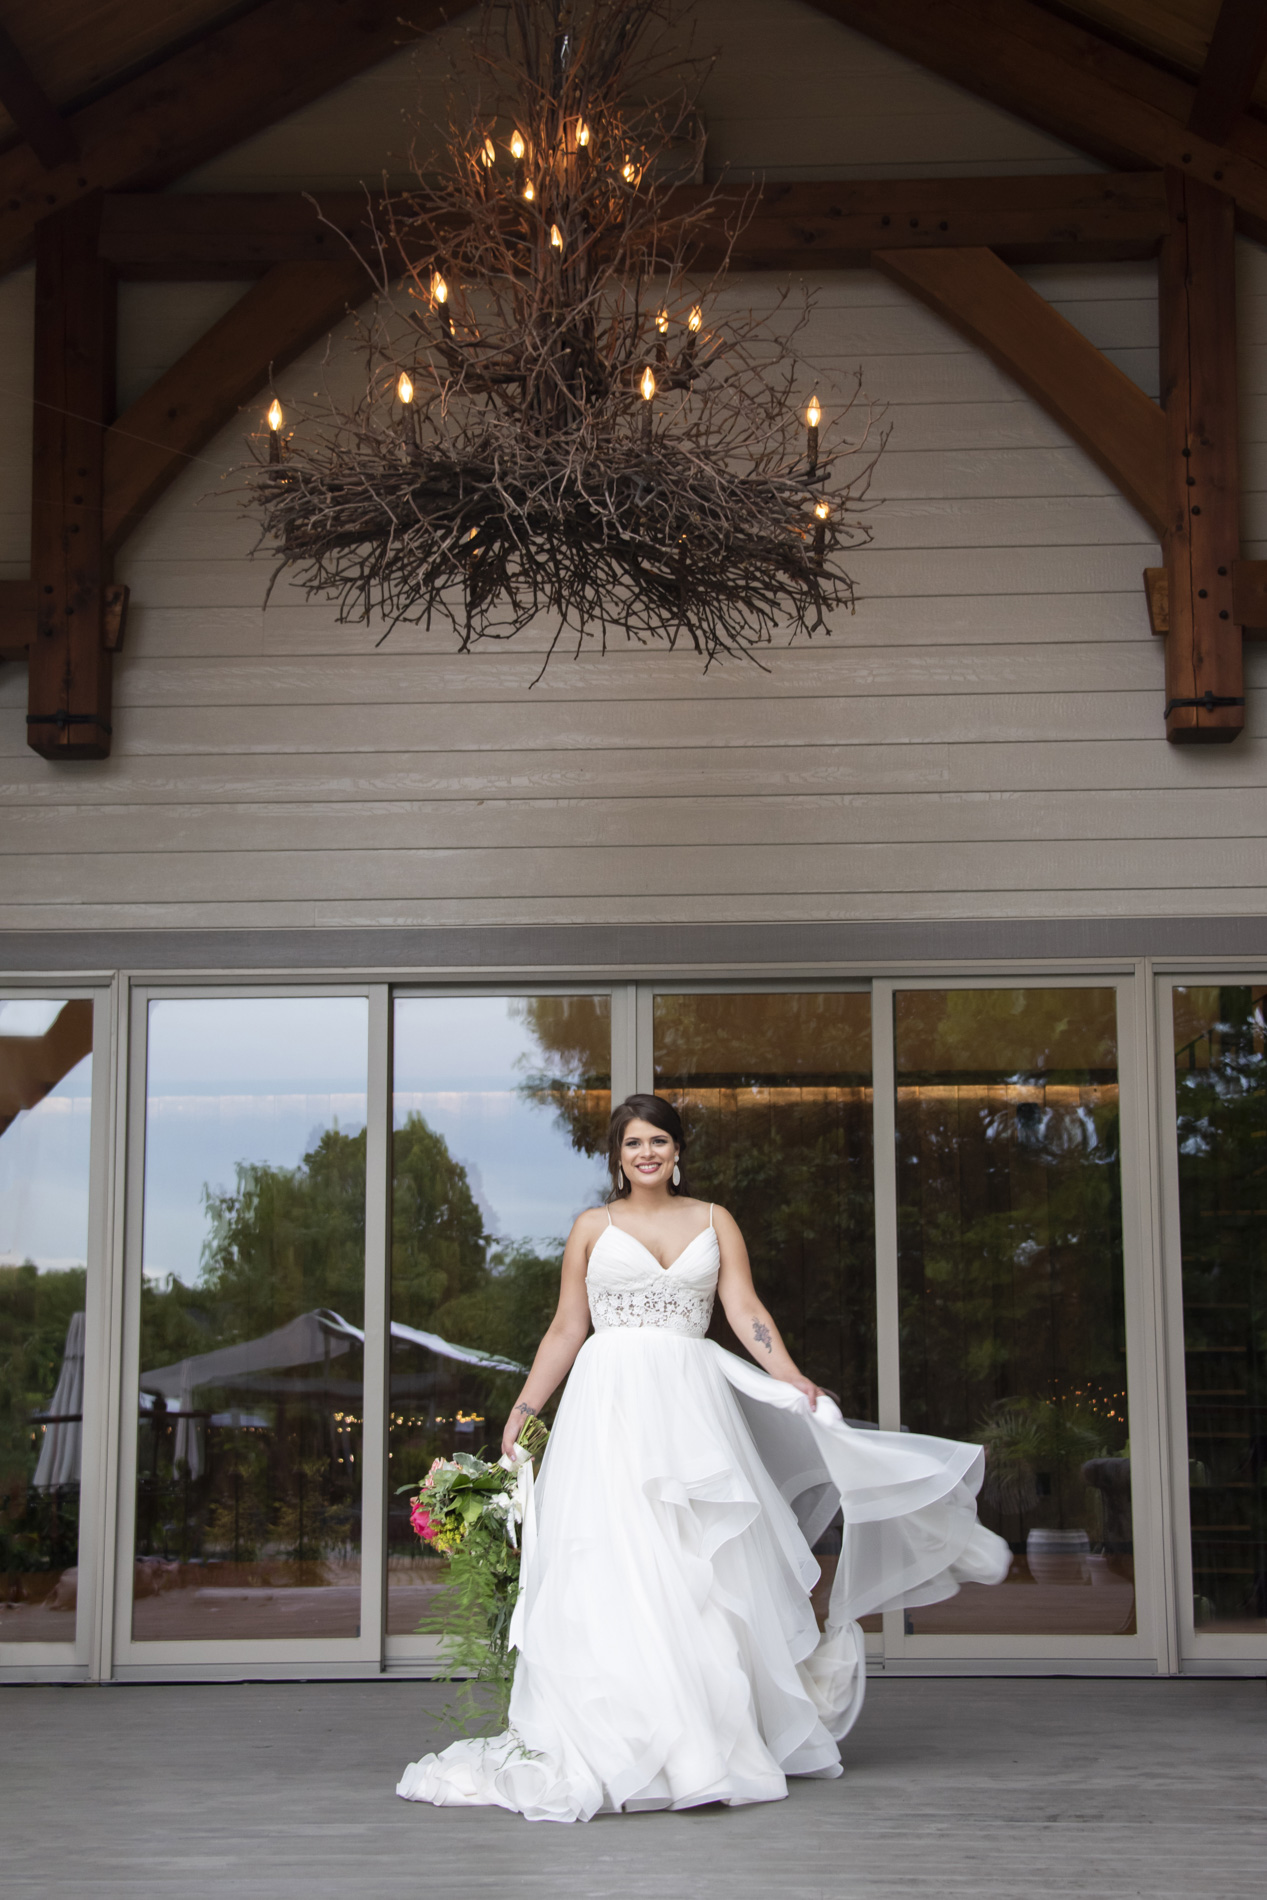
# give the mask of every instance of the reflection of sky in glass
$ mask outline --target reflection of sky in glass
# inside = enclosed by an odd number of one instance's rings
[[[443,1137],[451,1153],[464,1167],[488,1229],[500,1238],[544,1242],[565,1236],[578,1212],[602,1199],[605,1185],[602,1163],[576,1152],[552,1109],[522,1099],[518,1090],[526,1074],[549,1065],[528,1026],[513,1016],[514,1001],[503,997],[398,999],[394,1010],[394,1122],[399,1127],[412,1111]]]
[[[365,998],[159,1000],[150,1003],[148,1041],[144,1269],[150,1276],[173,1274],[189,1284],[197,1280],[206,1225],[203,1188],[232,1189],[238,1162],[255,1162],[293,1169],[328,1126],[354,1133],[366,1120],[368,1006]]]
[[[90,1153],[91,1056],[85,1056],[33,1109],[20,1111],[0,1137],[0,1265],[21,1264],[29,1259],[44,1270],[86,1263]],[[11,1020],[0,1027],[0,1033],[41,1034],[47,1023],[26,1030]],[[56,1014],[60,1004],[41,1005]]]

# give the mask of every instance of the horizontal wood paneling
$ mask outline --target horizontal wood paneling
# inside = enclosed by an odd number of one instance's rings
[[[1198,770],[1186,748],[1159,748],[1151,737],[1102,741],[1006,741],[792,746],[599,748],[589,751],[397,752],[129,755],[126,773],[89,763],[72,778],[47,773],[41,761],[17,753],[0,762],[0,802],[29,812],[92,801],[95,808],[218,804],[256,809],[285,804],[474,800],[483,805],[545,799],[721,799],[742,802],[745,813],[758,801],[794,795],[918,794],[932,827],[940,797],[975,793],[1059,795],[1052,787],[1131,794],[1130,827],[1146,827],[1156,792],[1194,794],[1231,786],[1250,814],[1264,815],[1267,739],[1250,739],[1216,751]],[[501,819],[488,813],[490,834]]]
[[[121,881],[136,902],[270,900],[311,897],[311,871],[319,870],[321,900],[563,897],[701,894],[880,894],[909,891],[916,880],[925,894],[1051,890],[1118,891],[1161,888],[1167,878],[1251,890],[1267,887],[1267,839],[1238,839],[1027,842],[960,842],[952,852],[895,843],[806,844],[799,852],[786,844],[658,845],[486,848],[479,850],[437,849],[197,851],[44,854],[7,860],[8,901],[99,903],[117,899]]]
[[[1267,651],[1250,651],[1248,732],[1234,747],[1171,749],[1162,738],[1162,646],[1148,633],[1140,574],[1159,557],[1147,528],[1053,422],[961,337],[875,272],[836,272],[806,283],[814,304],[799,346],[819,381],[829,443],[856,368],[892,431],[872,489],[874,544],[851,556],[861,598],[828,639],[769,654],[769,678],[734,665],[703,676],[686,654],[563,658],[529,691],[550,630],[461,657],[448,631],[401,628],[376,652],[379,627],[343,626],[284,582],[261,612],[270,566],[244,558],[253,538],[230,476],[264,405],[256,400],[189,468],[121,552],[117,572],[133,589],[128,641],[117,670],[115,756],[75,768],[49,766],[25,748],[23,672],[0,668],[0,892],[6,928],[307,928],[575,922],[1267,914]],[[790,0],[708,0],[696,10],[699,46],[724,48],[706,90],[710,163],[772,178],[1087,169],[1086,159]],[[442,34],[191,176],[193,190],[346,186],[389,163],[407,101],[439,102],[446,69]],[[1148,393],[1157,392],[1156,267],[1131,264],[1027,269],[1033,286]],[[30,279],[0,284],[0,572],[24,572],[29,519]],[[135,398],[241,291],[223,283],[123,287],[119,364],[122,400]],[[1267,255],[1245,242],[1239,247],[1245,534],[1267,552]],[[278,380],[283,403],[358,384],[358,365],[337,345],[313,350]],[[769,306],[780,285],[758,275],[732,281],[709,313]]]
[[[458,750],[499,754],[506,749],[601,749],[639,746],[739,750],[761,745],[913,744],[1048,740],[1054,728],[1089,739],[1154,739],[1156,727],[1155,689],[1130,692],[1002,693],[779,700],[760,698],[705,704],[686,699],[570,705],[536,700],[465,705],[459,716],[446,704],[386,702],[343,706],[227,706],[131,709],[116,756],[194,753],[353,752]],[[0,720],[0,755],[22,756],[26,733],[17,713],[9,709]],[[1250,710],[1264,703],[1262,694],[1251,694]],[[737,833],[742,836],[742,808],[736,810]]]
[[[0,835],[0,858],[39,857],[222,853],[231,838],[232,854],[433,851],[482,853],[490,849],[565,852],[599,846],[623,849],[630,837],[630,803],[599,783],[570,798],[505,799],[493,814],[484,799],[430,801],[414,798],[257,803],[85,804],[28,809],[10,814]],[[862,841],[886,845],[1063,843],[1071,839],[1099,846],[1134,841],[1261,840],[1267,827],[1267,795],[1246,796],[1240,787],[1155,791],[1142,805],[1134,791],[1046,791],[985,793],[887,794],[749,796],[745,799],[745,848],[773,846],[793,851]],[[702,792],[656,799],[654,828],[677,848],[733,846],[734,797]]]
[[[660,705],[668,686],[677,702],[703,719],[736,703],[807,702],[888,696],[1053,694],[1087,690],[1110,694],[1152,690],[1156,647],[1142,641],[1032,646],[942,646],[832,650],[822,642],[781,653],[769,673],[736,665],[703,673],[693,658],[624,653],[553,664],[534,689],[538,655],[507,655],[394,657],[384,650],[365,658],[139,661],[128,667],[114,702],[121,715],[125,708],[372,706],[420,700],[433,707],[507,706],[515,717],[531,689],[535,716],[547,723],[553,706]],[[12,701],[19,679],[0,687],[0,703]]]

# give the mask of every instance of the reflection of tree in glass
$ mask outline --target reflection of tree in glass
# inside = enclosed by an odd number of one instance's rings
[[[805,1371],[840,1394],[847,1414],[874,1418],[874,1269],[870,1127],[869,996],[834,993],[657,996],[655,1003],[656,1091],[675,1101],[687,1124],[691,1191],[727,1207],[745,1231],[758,1287]],[[610,1026],[588,998],[539,997],[516,1006],[544,1054],[543,1067],[521,1086],[532,1099],[552,1105],[574,1148],[596,1157],[606,1154]],[[743,1351],[718,1311],[713,1330],[731,1350]]]
[[[527,1055],[518,1060],[527,1073],[520,1085],[520,1096],[539,1105],[552,1107],[574,1150],[593,1157],[605,1155],[611,1106],[610,1093],[611,1046],[610,1003],[606,996],[549,995],[510,1000],[510,1015],[524,1024],[537,1043],[541,1067],[533,1068]]]
[[[1180,988],[1175,993],[1176,1093],[1194,1585],[1198,1623],[1260,1628],[1267,1611],[1267,1037],[1262,986]]]
[[[914,1429],[986,1443],[989,1455],[982,1500],[985,1519],[1021,1548],[1030,1528],[1086,1529],[1093,1543],[1103,1536],[1101,1499],[1081,1471],[1088,1459],[1122,1453],[1127,1433],[1119,1136],[1113,991],[1095,989],[904,991],[897,998],[899,1270],[903,1417]]]
[[[78,1485],[40,1492],[31,1488],[43,1438],[40,1427],[31,1423],[31,1414],[45,1411],[59,1379],[71,1317],[85,1308],[86,1270],[82,1267],[42,1271],[29,1261],[21,1265],[0,1267],[0,1599],[6,1594],[5,1575],[56,1573],[76,1563],[78,1538]]]
[[[688,1129],[689,1182],[697,1196],[727,1206],[745,1234],[757,1286],[803,1370],[837,1394],[848,1416],[876,1418],[873,1190],[870,1071],[870,997],[861,993],[659,994],[655,1002],[656,1091],[675,1101]],[[719,1309],[714,1319],[714,1335],[731,1350],[742,1352]]]
[[[197,1388],[197,1411],[227,1421],[206,1427],[206,1468],[196,1477],[175,1461],[176,1428],[160,1406],[142,1428],[138,1549],[192,1559],[200,1554],[247,1565],[285,1558],[292,1583],[299,1570],[356,1542],[359,1517],[360,1352],[335,1336],[328,1362],[281,1369],[256,1382]],[[323,1132],[295,1168],[240,1163],[233,1190],[206,1190],[208,1228],[197,1285],[145,1283],[142,1294],[142,1364],[150,1368],[258,1339],[304,1314],[326,1309],[359,1326],[364,1307],[366,1136],[333,1128]],[[395,1132],[392,1221],[392,1316],[453,1343],[520,1359],[530,1354],[554,1307],[558,1267],[521,1248],[492,1248],[465,1173],[440,1136],[415,1113]],[[510,1398],[515,1375],[491,1373],[394,1341],[392,1378],[428,1386],[430,1413],[490,1412]],[[235,1425],[234,1407],[267,1423]]]

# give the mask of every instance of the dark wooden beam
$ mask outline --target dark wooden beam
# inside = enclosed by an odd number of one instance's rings
[[[876,251],[875,263],[987,353],[1034,398],[1101,467],[1153,527],[1160,531],[1167,515],[1164,465],[1165,425],[1160,409],[1115,365],[989,249],[939,251]]]
[[[1166,732],[1172,743],[1225,742],[1235,737],[1245,722],[1241,632],[1234,616],[1233,572],[1239,553],[1239,488],[1237,426],[1235,235],[1231,198],[1177,172],[1168,176],[1172,225],[1162,251],[1159,298],[1167,492],[1166,555],[1169,630],[1166,637]]]
[[[188,463],[267,383],[271,369],[284,367],[366,296],[367,276],[356,260],[346,257],[339,261],[294,261],[274,265],[197,343],[112,425],[105,438],[104,542],[116,549]]]
[[[35,586],[31,580],[0,580],[0,661],[26,661],[34,635],[36,621],[35,604]]]
[[[1235,564],[1233,572],[1233,619],[1241,625],[1243,636],[1257,639],[1267,637],[1267,560],[1253,559],[1240,559]]]
[[[1237,203],[1239,228],[1261,241],[1267,241],[1267,126],[1244,116],[1221,145],[1188,129],[1197,87],[1029,0],[809,0],[816,9],[1047,130],[1114,167],[1156,169],[1175,166],[1230,195]]]
[[[80,156],[47,170],[27,145],[0,156],[0,273],[30,257],[37,223],[51,212],[97,190],[149,189],[160,186],[317,98],[464,9],[425,0],[402,11],[399,0],[263,0],[260,5],[77,112],[68,123]]]
[[[1224,143],[1249,104],[1267,55],[1267,7],[1262,0],[1222,0],[1188,123],[1191,131],[1216,144]]]
[[[1232,573],[1232,620],[1240,625],[1243,638],[1259,641],[1267,638],[1267,560],[1242,559],[1234,561]],[[1165,637],[1170,631],[1169,604],[1169,575],[1164,567],[1143,570],[1151,629],[1154,634]]]
[[[35,597],[35,628],[29,651],[27,738],[33,750],[51,759],[100,758],[109,753],[111,728],[111,660],[105,637],[105,589],[110,579],[102,532],[103,442],[113,408],[115,295],[110,270],[98,256],[99,199],[89,197],[46,219],[38,228],[36,249],[31,576]]]
[[[700,254],[703,265],[719,260],[728,224],[742,223],[732,261],[744,269],[866,266],[874,249],[986,245],[1014,262],[1138,259],[1155,255],[1168,225],[1161,173],[1111,174],[786,183],[728,197],[719,208],[716,242]],[[321,193],[320,214],[310,197],[295,193],[208,194],[109,194],[103,208],[101,251],[124,277],[164,279],[236,278],[258,274],[275,262],[332,260],[346,255],[343,238],[367,241],[365,193]],[[701,188],[684,186],[672,199],[672,208],[690,210],[703,196]]]
[[[0,25],[0,99],[17,129],[43,167],[49,169],[74,160],[76,149],[74,137],[4,27]]]

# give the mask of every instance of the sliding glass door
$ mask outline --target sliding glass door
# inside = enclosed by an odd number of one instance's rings
[[[108,1065],[99,1046],[106,1005],[92,995],[12,991],[0,995],[0,1669],[73,1669],[86,1665],[96,1571],[94,1517],[100,1506],[100,1436],[90,1428],[100,1396],[104,1200],[102,1159]]]
[[[1095,977],[412,988],[377,984],[135,989],[129,1059],[122,1386],[112,1665],[119,1675],[424,1669],[439,1640],[443,1567],[409,1529],[406,1497],[435,1457],[496,1447],[507,1408],[555,1305],[561,1247],[575,1215],[604,1197],[610,1105],[638,1086],[672,1099],[684,1116],[693,1191],[730,1208],[747,1237],[757,1283],[800,1362],[859,1427],[907,1428],[982,1443],[988,1457],[980,1511],[1013,1550],[1008,1582],[874,1622],[871,1650],[896,1669],[1061,1659],[1147,1668],[1162,1649],[1161,1468],[1147,1342],[1156,1332],[1139,1133],[1143,1096],[1130,977]],[[1254,1306],[1252,1147],[1259,1113],[1260,997],[1183,991],[1180,1102],[1185,1314],[1191,1386],[1194,1641],[1258,1640]],[[26,1512],[53,1508],[33,1477],[39,1452],[25,1416]],[[48,1436],[68,1334],[35,1395]],[[842,1533],[834,1525],[817,1547],[826,1596]],[[37,1590],[23,1585],[9,1619],[35,1619]],[[714,1337],[741,1352],[718,1311]]]
[[[606,1195],[606,1131],[611,1108],[612,1005],[608,993],[397,996],[393,1012],[392,1182],[387,1609],[388,1656],[400,1660],[432,1654],[437,1633],[436,1600],[446,1566],[411,1531],[405,1485],[420,1480],[434,1457],[496,1448],[511,1404],[556,1304],[562,1247],[574,1218]]]
[[[912,1430],[981,1443],[988,1453],[979,1514],[1012,1547],[1012,1569],[1003,1587],[966,1586],[955,1599],[910,1612],[903,1632],[909,1636],[1128,1637],[1137,1633],[1124,1263],[1120,1063],[1117,997],[1113,985],[893,989],[898,1340],[901,1420]]]
[[[1135,1081],[1123,982],[879,984],[866,988],[644,989],[640,1002],[640,1084],[675,1100],[686,1121],[694,1191],[724,1203],[744,1227],[758,1285],[805,1371],[838,1395],[849,1418],[983,1444],[987,1459],[980,1514],[1013,1548],[1011,1576],[997,1589],[968,1585],[952,1600],[887,1618],[885,1653],[896,1665],[973,1656],[1145,1656],[1136,1572],[1141,1500],[1157,1467],[1139,1447],[1152,1438],[1129,1371],[1143,1346],[1144,1268],[1139,1244],[1129,1258],[1123,1118],[1123,1076]],[[839,1531],[817,1551],[829,1577]],[[743,1350],[718,1315],[715,1335],[732,1350]],[[1161,1579],[1148,1575],[1150,1616]]]
[[[1267,1659],[1267,981],[1242,975],[1224,977],[1159,983],[1158,1013],[1163,1042],[1162,1123],[1165,1140],[1174,1458],[1181,1644],[1194,1665]]]

